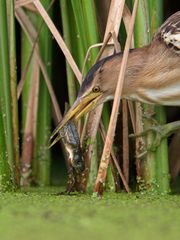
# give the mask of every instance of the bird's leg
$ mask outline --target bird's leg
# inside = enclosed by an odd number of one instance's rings
[[[151,145],[147,147],[147,151],[156,151],[157,148],[160,144],[162,140],[163,139],[168,137],[172,134],[177,130],[180,129],[180,120],[178,121],[177,121],[162,125],[154,126],[149,127],[148,129],[138,134],[130,134],[129,137],[140,137],[144,136],[149,132],[151,131],[155,133],[155,139],[152,145]]]

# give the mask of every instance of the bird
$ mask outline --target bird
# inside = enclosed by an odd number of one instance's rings
[[[156,32],[151,42],[147,45],[140,48],[130,49],[123,86],[121,98],[151,104],[170,106],[180,106],[180,10],[169,17]],[[53,146],[59,139],[59,130],[70,120],[74,120],[76,121],[88,112],[92,110],[97,106],[105,102],[114,98],[119,73],[122,61],[123,53],[117,53],[110,56],[103,58],[94,65],[92,67],[87,74],[80,88],[77,98],[72,106],[52,133],[50,137],[49,147]],[[180,127],[180,121],[176,121],[175,128]]]

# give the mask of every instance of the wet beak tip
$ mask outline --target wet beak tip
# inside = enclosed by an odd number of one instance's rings
[[[58,141],[54,140],[53,142],[49,142],[48,145],[48,149],[49,149]]]

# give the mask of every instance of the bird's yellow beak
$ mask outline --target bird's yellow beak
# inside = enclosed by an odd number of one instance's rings
[[[92,92],[91,91],[88,95],[80,97],[77,98],[73,105],[65,115],[61,121],[59,123],[55,129],[52,133],[50,137],[49,144],[49,148],[53,146],[56,142],[58,142],[60,138],[60,134],[58,134],[59,132],[68,121],[71,120],[77,121],[81,117],[85,114],[90,111],[96,106],[98,101],[101,97],[102,93],[100,92],[96,93]]]

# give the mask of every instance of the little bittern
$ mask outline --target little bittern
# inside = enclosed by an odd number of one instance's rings
[[[141,48],[130,50],[122,93],[122,98],[140,101],[145,103],[154,104],[176,106],[180,106],[180,10],[166,20],[165,22],[158,30],[150,44]],[[76,100],[73,105],[53,132],[50,138],[51,142],[50,146],[54,145],[59,139],[58,133],[67,121],[71,119],[78,120],[81,116],[94,108],[98,105],[108,100],[113,99],[117,83],[120,68],[122,60],[122,52],[105,58],[96,63],[90,70],[83,82]]]

